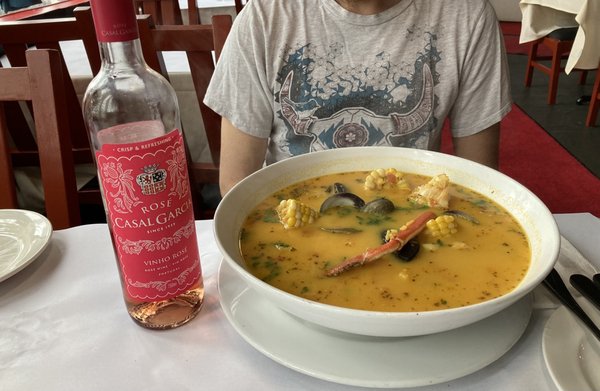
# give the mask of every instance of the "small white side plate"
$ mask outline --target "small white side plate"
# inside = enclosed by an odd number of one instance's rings
[[[308,323],[290,315],[269,302],[249,287],[226,262],[222,262],[219,272],[218,281],[221,305],[226,316],[235,329],[249,344],[268,357],[289,368],[314,377],[343,384],[367,387],[390,388],[429,385],[452,380],[472,373],[495,361],[507,352],[520,337],[528,324],[531,313],[531,299],[529,295],[504,311],[474,324],[447,332],[417,337],[399,338],[371,337],[339,332]]]
[[[586,327],[565,307],[561,305],[552,315],[545,325],[542,342],[544,358],[550,374],[559,390],[564,391],[589,391],[600,390],[600,343]],[[600,325],[600,312],[585,300],[585,298],[577,301],[593,320]]]
[[[47,218],[35,212],[24,210],[0,209],[0,282],[12,276],[22,270],[35,260],[46,247],[52,235],[52,228],[51,224]]]

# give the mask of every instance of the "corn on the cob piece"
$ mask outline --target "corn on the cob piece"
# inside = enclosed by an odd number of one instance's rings
[[[448,236],[457,232],[457,227],[454,216],[448,215],[441,215],[436,218],[429,220],[426,225],[427,225],[427,232],[434,237],[437,238]]]
[[[398,171],[394,168],[383,169],[383,167],[370,172],[366,178],[364,186],[367,190],[380,190],[384,188],[392,188],[394,187],[409,190],[410,188],[405,179],[403,179],[404,174]]]
[[[282,200],[276,209],[280,221],[284,226],[285,229],[297,228],[314,222],[318,217],[318,213],[306,205],[294,199],[288,199],[286,200]]]

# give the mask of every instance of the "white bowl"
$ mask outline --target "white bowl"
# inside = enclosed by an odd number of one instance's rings
[[[216,240],[226,262],[254,289],[280,308],[302,319],[329,328],[362,335],[393,337],[423,335],[450,330],[481,320],[506,308],[530,292],[539,285],[555,264],[560,246],[560,237],[555,220],[545,205],[529,190],[508,176],[482,165],[450,155],[423,150],[392,147],[361,147],[338,149],[316,152],[288,159],[266,167],[246,178],[234,187],[221,201],[215,215],[214,231]],[[306,179],[330,173],[353,171],[362,171],[392,167],[404,172],[432,176],[442,173],[448,174],[452,182],[468,187],[490,198],[507,209],[522,226],[529,238],[531,250],[531,263],[528,271],[521,283],[512,291],[500,297],[480,303],[458,308],[420,312],[381,312],[350,309],[315,302],[285,292],[265,283],[247,271],[239,249],[240,229],[247,215],[260,201],[281,188]]]

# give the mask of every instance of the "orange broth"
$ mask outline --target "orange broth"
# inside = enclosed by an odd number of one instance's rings
[[[243,226],[240,241],[240,248],[248,269],[254,275],[271,285],[289,293],[322,303],[363,310],[402,312],[411,311],[427,311],[464,306],[492,299],[513,290],[526,274],[530,261],[530,250],[526,233],[509,213],[484,195],[452,183],[449,209],[465,212],[477,219],[480,225],[456,217],[458,232],[438,240],[425,230],[417,238],[422,246],[414,260],[405,262],[390,254],[365,266],[352,269],[336,277],[326,277],[325,271],[347,259],[382,244],[381,233],[390,228],[398,228],[427,209],[406,200],[410,190],[365,190],[363,184],[368,172],[349,172],[322,176],[298,183],[281,190],[261,202],[249,215]],[[343,183],[349,191],[361,197],[365,202],[382,197],[391,200],[397,208],[389,215],[368,214],[351,207],[336,207],[325,212],[313,223],[303,227],[286,230],[279,221],[275,209],[282,199],[295,198],[317,211],[324,200],[331,195],[331,184]],[[426,182],[431,178],[413,174],[404,174],[411,188]],[[361,231],[353,234],[325,232],[322,227],[353,228]],[[442,210],[433,209],[438,215]]]

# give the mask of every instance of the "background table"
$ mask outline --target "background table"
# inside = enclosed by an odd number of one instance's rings
[[[521,0],[520,5],[522,16],[520,43],[527,43],[538,39],[559,28],[570,27],[579,27],[574,43],[565,68],[567,75],[573,69],[597,69],[600,62],[600,0]]]
[[[178,329],[166,331],[145,330],[132,322],[126,313],[122,299],[117,271],[106,225],[88,225],[55,232],[49,246],[39,259],[21,272],[0,284],[0,389],[13,391],[30,390],[166,390],[346,390],[355,388],[316,379],[289,369],[271,360],[254,349],[240,337],[226,319],[220,307],[216,283],[221,256],[213,239],[212,220],[197,221],[198,235],[206,289],[206,301],[200,315],[190,323]],[[523,336],[509,352],[494,363],[475,373],[448,383],[414,389],[419,391],[458,390],[464,391],[547,390],[556,389],[545,367],[542,354],[542,334],[545,323],[554,310],[538,308],[534,310],[531,320]],[[600,268],[600,220],[589,214],[555,215],[562,234],[589,260]]]
[[[68,8],[73,8],[79,5],[82,5],[88,2],[88,0],[42,0],[40,3],[24,8],[8,12],[4,14],[0,12],[0,22],[7,21],[13,21],[37,17],[51,12]]]

